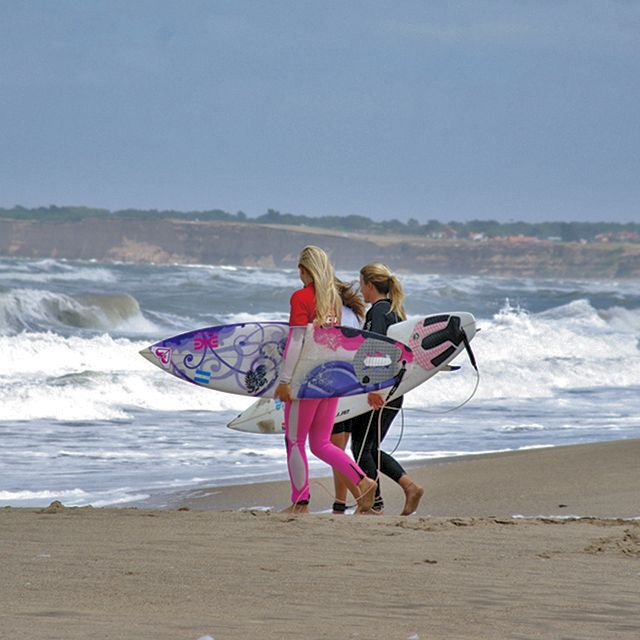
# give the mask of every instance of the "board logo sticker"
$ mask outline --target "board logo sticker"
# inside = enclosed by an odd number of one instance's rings
[[[199,333],[195,334],[194,339],[194,350],[198,351],[203,349],[207,347],[211,349],[219,348],[219,341],[218,332],[210,334],[206,333]]]
[[[196,374],[193,378],[195,382],[202,384],[209,384],[211,376],[211,372],[207,372],[200,369],[196,370]]]
[[[171,362],[172,348],[168,347],[152,347],[151,349],[152,353],[156,356],[163,366],[165,368],[169,368]]]

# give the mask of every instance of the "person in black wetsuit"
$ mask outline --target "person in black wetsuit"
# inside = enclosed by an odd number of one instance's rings
[[[387,403],[382,395],[374,392],[369,394],[368,400],[374,411],[351,418],[352,441],[351,445],[353,456],[365,473],[372,479],[378,479],[378,458],[380,458],[380,471],[398,483],[405,492],[405,505],[401,515],[409,515],[416,511],[424,490],[411,479],[401,465],[389,454],[379,449],[383,440],[402,404],[403,396]],[[390,325],[406,319],[403,301],[405,296],[400,283],[387,266],[378,262],[373,262],[360,269],[360,288],[365,302],[371,305],[365,317],[364,329],[385,335]],[[382,514],[384,506],[378,481],[373,512]],[[377,428],[380,420],[380,434]]]

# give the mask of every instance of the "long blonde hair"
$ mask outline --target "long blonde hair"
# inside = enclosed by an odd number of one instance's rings
[[[305,269],[315,284],[316,324],[325,325],[335,317],[339,325],[341,319],[342,304],[338,289],[336,285],[333,267],[326,253],[317,246],[307,246],[300,253],[298,264]]]
[[[363,281],[367,284],[373,284],[378,292],[384,295],[387,295],[391,303],[391,311],[395,312],[402,320],[406,320],[406,313],[404,307],[404,300],[405,296],[400,281],[391,272],[388,266],[379,262],[374,262],[364,266],[360,271]]]

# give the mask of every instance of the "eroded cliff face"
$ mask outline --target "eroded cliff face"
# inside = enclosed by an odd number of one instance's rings
[[[445,241],[367,237],[301,229],[288,229],[250,224],[219,222],[193,222],[124,218],[95,219],[72,222],[31,222],[0,220],[0,255],[33,258],[57,258],[135,262],[182,263],[295,268],[300,249],[311,243],[325,248],[339,269],[356,270],[366,263],[376,260],[385,262],[395,271],[465,275],[488,275],[505,277],[592,278],[640,278],[640,246],[566,243],[528,243]]]
[[[640,245],[620,245],[564,243],[532,243],[486,242],[482,243],[460,242],[451,242],[442,244],[430,244],[410,243],[403,253],[410,261],[412,271],[426,273],[442,273],[462,275],[481,275],[507,277],[574,278],[640,278]]]
[[[220,222],[188,222],[163,220],[115,218],[110,220],[90,219],[72,223],[17,222],[0,220],[0,255],[39,258],[47,257],[77,259],[115,260],[119,261],[192,263],[272,267],[296,267],[300,249],[309,244],[321,245],[347,268],[353,268],[377,253],[377,244],[363,240],[352,240],[338,234],[319,234],[308,231],[291,231],[258,225]]]

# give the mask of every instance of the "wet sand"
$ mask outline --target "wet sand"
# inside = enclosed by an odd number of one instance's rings
[[[327,512],[333,499],[317,484],[312,489],[312,515],[283,515],[276,511],[289,503],[287,482],[215,489],[174,497],[177,509],[108,509],[52,507],[45,509],[0,508],[0,639],[152,639],[323,638],[450,639],[485,638],[601,639],[638,638],[640,623],[640,439],[438,461],[410,469],[410,475],[426,489],[417,514],[400,518],[404,498],[396,484],[383,482],[386,516],[334,516]],[[330,491],[330,478],[319,480]]]

